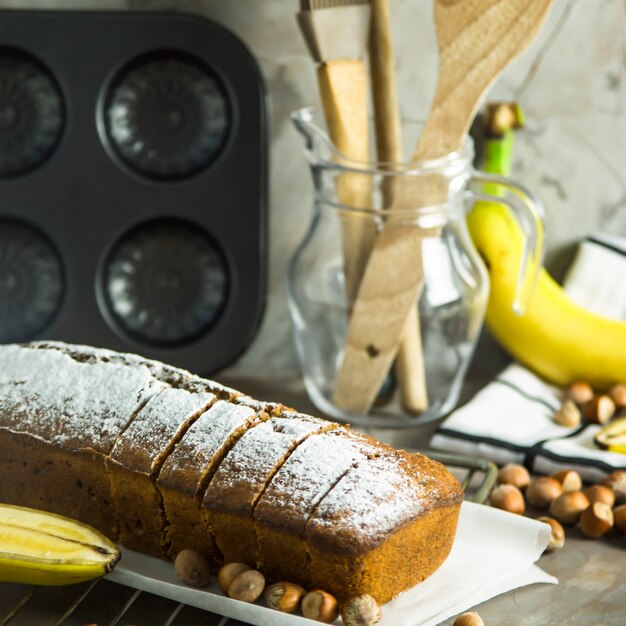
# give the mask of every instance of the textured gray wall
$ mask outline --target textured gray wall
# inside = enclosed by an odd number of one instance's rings
[[[548,265],[559,275],[570,256],[575,242],[583,235],[598,229],[626,236],[626,2],[622,0],[556,0],[543,32],[527,53],[504,73],[489,96],[500,99],[518,98],[528,115],[528,128],[520,138],[513,175],[534,190],[547,206]],[[297,136],[288,123],[288,113],[303,104],[318,103],[313,68],[294,23],[297,0],[74,0],[34,1],[0,0],[0,6],[10,8],[80,8],[187,11],[202,14],[221,22],[240,36],[258,57],[271,95],[271,268],[269,304],[264,324],[252,347],[234,368],[240,374],[284,374],[296,368],[284,295],[283,282],[286,263],[306,228],[310,214],[310,184]],[[436,67],[436,52],[430,0],[391,0],[397,46],[399,81],[403,113],[406,118],[425,118],[434,86]]]

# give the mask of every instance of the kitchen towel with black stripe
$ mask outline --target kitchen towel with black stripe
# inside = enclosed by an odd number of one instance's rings
[[[563,389],[547,383],[519,364],[511,364],[468,403],[451,414],[439,428],[431,442],[432,448],[489,458],[499,464],[512,462],[523,463],[534,472],[548,474],[566,468],[576,468],[586,480],[592,482],[600,480],[615,469],[626,469],[626,454],[600,450],[593,442],[593,438],[601,426],[585,424],[573,429],[558,425],[554,420],[554,413],[562,405]],[[576,303],[603,316],[626,321],[626,289],[615,289],[616,285],[626,285],[626,239],[598,233],[582,242],[564,281],[565,290]]]

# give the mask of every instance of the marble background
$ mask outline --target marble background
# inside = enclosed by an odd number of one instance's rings
[[[626,236],[626,0],[555,0],[542,34],[527,52],[497,81],[489,96],[495,99],[519,99],[527,112],[528,124],[519,141],[513,175],[537,193],[547,209],[548,266],[555,275],[561,275],[581,237],[597,229]],[[270,194],[270,280],[267,312],[262,326],[251,348],[232,369],[238,375],[294,376],[297,368],[283,286],[286,263],[307,227],[311,212],[310,185],[298,138],[288,122],[288,113],[301,105],[318,103],[313,67],[294,21],[298,0],[56,0],[50,1],[0,0],[0,8],[78,8],[185,11],[201,14],[222,23],[241,37],[253,51],[261,66],[270,93],[271,151]],[[402,112],[406,118],[425,118],[434,88],[437,61],[430,0],[391,0]]]

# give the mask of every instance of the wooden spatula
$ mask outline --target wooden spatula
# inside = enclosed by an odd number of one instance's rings
[[[526,48],[538,32],[551,4],[551,0],[435,0],[435,20],[440,60],[436,92],[428,119],[413,156],[417,160],[441,157],[461,147],[482,96],[505,67]],[[344,358],[337,377],[333,401],[344,410],[362,413],[369,411],[397,352],[407,318],[419,297],[423,284],[423,267],[420,235],[415,227],[397,225],[384,228],[376,241],[362,280],[349,325]],[[442,186],[429,184],[426,191],[418,180],[402,179],[394,190],[394,209],[406,209],[437,201],[432,190]]]

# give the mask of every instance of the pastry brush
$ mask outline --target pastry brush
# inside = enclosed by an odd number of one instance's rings
[[[354,161],[367,162],[370,158],[369,141],[367,72],[364,60],[367,49],[371,18],[370,0],[301,0],[301,10],[297,16],[299,25],[312,57],[317,64],[317,76],[324,115],[330,138],[341,154]],[[350,308],[356,296],[361,277],[376,235],[375,225],[372,220],[367,220],[342,212],[341,216],[342,246],[347,301]],[[341,204],[356,208],[368,208],[371,202],[371,181],[369,176],[350,173],[345,173],[338,177],[337,192]]]

